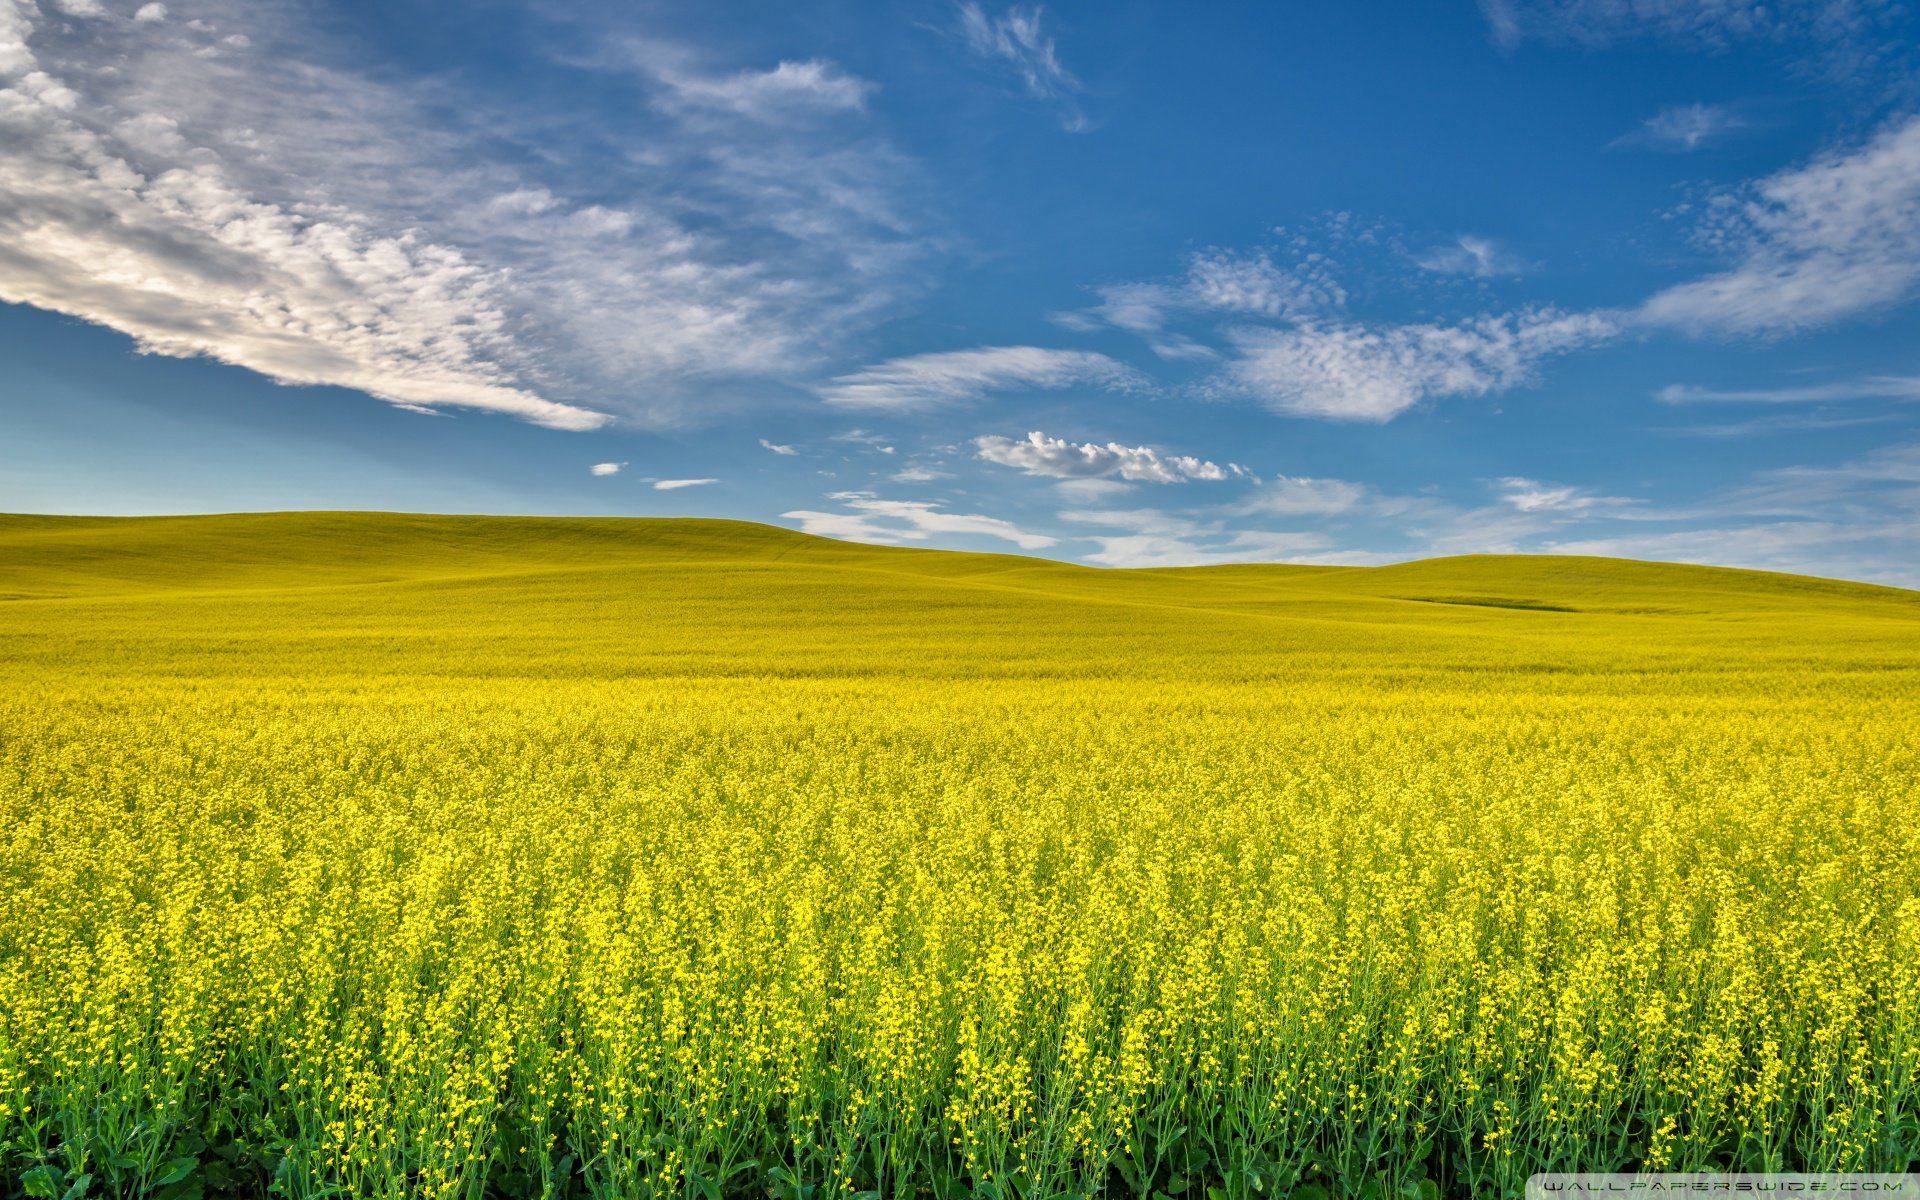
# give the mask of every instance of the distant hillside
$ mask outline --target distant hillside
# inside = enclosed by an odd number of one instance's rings
[[[1635,670],[1706,658],[1726,666],[1811,657],[1825,664],[1920,662],[1920,592],[1742,570],[1589,558],[1476,555],[1372,568],[1253,565],[1147,570],[1097,569],[1035,558],[850,544],[757,524],[718,520],[528,518],[349,513],[287,513],[151,518],[0,516],[0,642],[29,657],[54,654],[51,643],[22,647],[36,629],[82,644],[143,628],[138,652],[147,663],[176,640],[183,655],[211,635],[273,648],[289,671],[347,638],[359,649],[387,643],[416,671],[425,646],[466,670],[498,670],[497,655],[529,668],[624,672],[728,664],[727,670],[1178,675],[1191,672],[1264,675],[1314,669]]]

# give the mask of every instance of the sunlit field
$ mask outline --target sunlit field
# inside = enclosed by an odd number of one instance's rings
[[[134,520],[0,518],[0,1195],[896,1198],[1409,1196],[1513,1194],[1534,1170],[1706,1167],[1908,1170],[1920,1150],[1920,594],[1803,578],[1590,559],[1468,558],[1368,569],[1272,566],[1112,573],[1027,559],[856,546],[727,522],[294,515]]]

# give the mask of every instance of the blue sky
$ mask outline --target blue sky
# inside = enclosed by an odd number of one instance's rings
[[[138,513],[317,508],[736,517],[881,543],[1020,551],[1112,566],[1251,561],[1365,563],[1472,552],[1596,553],[1792,570],[1920,586],[1920,85],[1914,16],[1880,0],[1500,0],[1353,4],[621,3],[329,4],[283,0],[0,0],[0,511]]]

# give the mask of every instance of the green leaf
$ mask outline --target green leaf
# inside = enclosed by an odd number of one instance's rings
[[[1326,1188],[1317,1184],[1306,1184],[1292,1190],[1289,1194],[1289,1200],[1329,1200],[1329,1194]]]
[[[166,1186],[180,1182],[195,1172],[199,1166],[198,1158],[182,1156],[171,1159],[165,1164],[153,1182],[155,1186]]]
[[[70,1185],[62,1197],[62,1200],[81,1200],[87,1194],[92,1178],[91,1174],[82,1174]]]
[[[19,1179],[28,1197],[54,1197],[59,1196],[65,1173],[58,1168],[49,1164],[44,1164],[22,1173]]]

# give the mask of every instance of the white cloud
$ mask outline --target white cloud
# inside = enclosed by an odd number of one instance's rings
[[[841,407],[910,411],[975,400],[992,391],[1059,389],[1074,386],[1088,386],[1113,391],[1137,391],[1147,387],[1144,378],[1130,368],[1100,353],[1019,346],[1008,346],[925,354],[889,360],[832,380],[816,390],[828,402]]]
[[[1117,475],[1124,480],[1167,484],[1198,480],[1219,481],[1241,472],[1237,467],[1223,468],[1212,462],[1189,456],[1163,455],[1147,446],[1128,447],[1116,442],[1075,444],[1034,431],[1023,442],[992,434],[974,439],[980,459],[1023,470],[1026,474],[1059,478],[1078,478]]]
[[[890,475],[889,479],[895,482],[906,483],[929,482],[950,477],[949,473],[937,470],[921,465],[910,465]]]
[[[1093,537],[1101,549],[1085,556],[1086,561],[1103,566],[1130,568],[1159,568],[1288,561],[1292,556],[1305,552],[1325,550],[1329,542],[1324,536],[1310,533],[1247,531],[1235,534],[1218,545],[1201,545],[1185,538],[1148,534]]]
[[[1656,533],[1569,539],[1541,544],[1541,552],[1686,562],[1872,581],[1920,589],[1920,572],[1907,565],[1920,560],[1920,522],[1907,519],[1869,522],[1785,521]]]
[[[836,513],[813,510],[793,510],[781,514],[782,518],[799,522],[802,532],[842,540],[885,545],[897,545],[904,541],[924,541],[928,535],[917,529],[902,529],[881,525],[872,517],[856,513]]]
[[[1738,259],[1731,269],[1661,291],[1640,307],[1641,320],[1698,333],[1775,333],[1820,326],[1908,299],[1920,283],[1920,117],[1888,127],[1857,151],[1827,154],[1807,166],[1786,170],[1720,200],[1706,235]]]
[[[1219,520],[1201,520],[1169,514],[1156,509],[1096,510],[1077,509],[1058,513],[1063,521],[1125,530],[1115,535],[1096,534],[1089,537],[1100,549],[1086,556],[1086,562],[1115,567],[1168,567],[1273,561],[1304,552],[1324,550],[1328,544],[1326,536],[1314,532],[1227,530]]]
[[[1920,377],[1876,376],[1862,379],[1809,385],[1751,389],[1718,389],[1676,384],[1666,386],[1654,394],[1660,402],[1672,405],[1708,403],[1759,403],[1776,404],[1876,399],[1920,400]]]
[[[687,479],[663,479],[653,482],[652,487],[656,490],[673,490],[710,485],[718,482],[717,478],[689,478]]]
[[[1502,501],[1521,513],[1588,514],[1601,510],[1615,509],[1636,504],[1635,500],[1596,494],[1573,486],[1547,484],[1521,477],[1508,477],[1499,481]]]
[[[663,61],[656,66],[659,74],[672,88],[677,101],[715,106],[764,121],[790,119],[797,111],[814,110],[840,111],[864,109],[872,83],[850,76],[832,63],[815,60],[780,62],[773,70],[704,75],[682,71]]]
[[[61,82],[23,40],[0,58],[11,62],[11,86],[0,90],[0,299],[64,312],[132,334],[143,351],[174,356],[206,355],[293,384],[327,384],[358,389],[405,407],[459,406],[507,413],[556,428],[590,429],[606,422],[606,413],[545,398],[519,381],[504,363],[512,343],[501,278],[457,249],[407,232],[384,232],[362,213],[255,200],[217,156],[185,141],[180,123],[156,110],[133,116]],[[32,28],[8,0],[22,34]]]
[[[1712,49],[1724,48],[1738,42],[1804,40],[1835,45],[1859,39],[1902,11],[1896,0],[1479,0],[1497,42],[1510,47],[1531,39],[1598,47],[1634,38],[1653,38]]]
[[[1063,521],[1123,529],[1132,534],[1187,538],[1203,538],[1221,534],[1223,526],[1219,521],[1201,521],[1173,515],[1154,509],[1105,510],[1069,509],[1056,514]]]
[[[853,540],[888,543],[904,540],[924,540],[935,533],[986,537],[1006,541],[1030,551],[1056,545],[1059,539],[1022,530],[1008,521],[984,515],[947,512],[933,502],[885,500],[867,492],[839,492],[829,497],[852,509],[853,513],[828,513],[798,509],[781,515],[801,522],[803,531]],[[906,526],[878,524],[882,520],[894,521]]]
[[[896,447],[888,443],[885,436],[859,428],[855,428],[844,433],[832,436],[831,440],[864,445],[879,453],[890,455],[896,453]]]
[[[1426,270],[1443,274],[1464,275],[1479,278],[1511,277],[1527,274],[1533,269],[1532,264],[1503,248],[1491,239],[1463,234],[1456,237],[1454,245],[1434,249],[1416,259],[1417,265]]]
[[[287,383],[353,387],[411,409],[467,406],[562,428],[592,428],[617,415],[656,425],[710,415],[715,379],[788,378],[814,369],[838,337],[873,320],[898,293],[918,245],[896,201],[913,172],[869,131],[836,122],[857,120],[863,85],[824,63],[788,63],[761,73],[682,68],[673,84],[652,73],[645,85],[663,96],[704,88],[712,103],[664,105],[608,132],[613,141],[589,173],[541,150],[553,114],[514,94],[463,94],[443,80],[398,85],[366,78],[301,6],[186,0],[136,10],[147,19],[72,26],[9,0],[0,5],[0,299],[56,310],[130,334],[146,352],[218,358]],[[745,110],[763,99],[771,106],[809,105],[824,121],[772,129]],[[588,191],[625,197],[618,207],[574,199]]]
[[[1210,250],[1191,255],[1185,275],[1175,281],[1110,284],[1096,289],[1101,302],[1083,311],[1055,314],[1054,320],[1068,328],[1087,333],[1108,326],[1139,335],[1161,358],[1207,360],[1219,357],[1216,350],[1166,328],[1172,318],[1193,314],[1246,316],[1273,319],[1306,320],[1345,304],[1346,294],[1317,255],[1291,269],[1279,267],[1269,253]]]
[[[1086,502],[1127,493],[1134,490],[1134,485],[1112,478],[1088,477],[1059,479],[1054,485],[1056,491],[1077,502]]]
[[[1247,497],[1232,506],[1231,511],[1238,515],[1262,514],[1288,516],[1331,515],[1349,512],[1369,502],[1372,493],[1365,485],[1340,479],[1279,476],[1263,484]]]
[[[1883,446],[1861,456],[1833,466],[1794,466],[1763,471],[1752,484],[1725,497],[1720,506],[1725,513],[1749,516],[1791,515],[1839,520],[1875,513],[1911,519],[1920,511],[1920,442]]]
[[[617,475],[627,464],[623,462],[606,462],[592,465],[589,469],[591,474],[600,477]]]
[[[1615,140],[1615,146],[1634,146],[1677,152],[1689,152],[1746,126],[1746,121],[1728,106],[1695,103],[1666,108],[1644,122],[1640,128]]]
[[[166,4],[155,1],[141,6],[134,15],[134,21],[144,23],[156,23],[164,21],[169,13]]]
[[[979,4],[969,0],[959,6],[960,30],[970,49],[982,58],[1007,65],[1019,75],[1029,96],[1059,104],[1065,129],[1076,132],[1087,129],[1085,117],[1071,98],[1081,90],[1081,84],[1061,61],[1053,38],[1042,29],[1044,9],[1037,5],[1031,8],[1011,7],[1000,17],[989,17]]]
[[[1829,415],[1822,413],[1784,413],[1731,422],[1699,423],[1658,427],[1655,432],[1668,435],[1713,438],[1741,438],[1852,427],[1867,424],[1883,423],[1892,419],[1891,415]]]
[[[1611,318],[1598,314],[1571,314],[1545,309],[1481,318],[1456,325],[1411,324],[1372,329],[1357,325],[1305,325],[1291,329],[1251,328],[1238,330],[1231,336],[1239,355],[1224,368],[1227,385],[1285,414],[1338,420],[1384,422],[1431,396],[1485,395],[1529,382],[1541,360],[1610,339],[1618,329]]]
[[[1273,318],[1302,318],[1344,303],[1345,294],[1323,274],[1281,269],[1266,253],[1240,254],[1213,250],[1193,255],[1183,289],[1185,298],[1195,306],[1213,311]]]
[[[780,456],[794,456],[798,454],[797,448],[792,445],[775,443],[765,438],[761,438],[758,443],[764,448]]]

